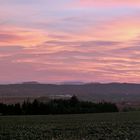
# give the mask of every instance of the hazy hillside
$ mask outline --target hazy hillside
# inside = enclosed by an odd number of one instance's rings
[[[72,95],[74,94],[78,96],[79,98],[87,100],[102,100],[121,101],[140,101],[140,84],[124,84],[118,83],[102,84],[96,83],[92,84],[76,85],[61,85],[49,84],[29,83],[26,83],[22,84],[16,84],[4,85],[0,85],[0,96],[25,96],[46,96],[65,95]]]

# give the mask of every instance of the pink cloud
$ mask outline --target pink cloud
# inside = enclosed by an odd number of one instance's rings
[[[138,16],[131,16],[127,17],[115,17],[115,19],[104,20],[101,22],[97,21],[96,27],[93,21],[85,27],[79,27],[80,29],[77,33],[76,29],[67,35],[67,31],[58,31],[52,31],[46,27],[44,31],[40,29],[17,27],[13,26],[5,26],[4,28],[0,27],[0,64],[1,66],[0,73],[2,76],[1,78],[7,81],[18,80],[26,80],[53,81],[69,80],[98,81],[111,81],[134,82],[140,82],[140,52],[139,48],[140,24],[140,20]],[[131,5],[131,1],[124,2],[107,0],[113,6]],[[102,1],[83,1],[81,2],[84,7],[84,3],[94,6],[95,4],[100,6],[101,5],[105,6],[106,4]],[[3,45],[5,49],[1,49]],[[18,47],[17,45],[22,46],[24,47]]]
[[[0,29],[0,46],[3,45],[3,46],[12,45],[18,45],[23,46],[27,48],[31,46],[38,45],[36,44],[41,44],[43,42],[47,39],[47,34],[40,30],[28,28],[12,26],[8,26],[8,25],[6,26],[1,26]]]
[[[80,5],[78,6],[87,7],[87,6],[90,7],[122,7],[120,6],[129,7],[140,7],[140,1],[138,0],[79,0],[77,4],[77,6]]]

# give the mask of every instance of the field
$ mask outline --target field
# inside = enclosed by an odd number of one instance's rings
[[[51,116],[53,115],[45,116],[1,116],[0,119],[0,140],[139,140],[140,138],[140,112],[130,112],[128,113],[118,113],[96,114],[92,114],[70,115],[57,115]]]

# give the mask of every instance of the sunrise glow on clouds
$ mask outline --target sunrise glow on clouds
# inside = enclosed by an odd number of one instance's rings
[[[0,78],[0,82],[8,81],[9,82],[29,81],[33,80],[43,82],[75,81],[98,82],[140,82],[140,6],[140,2],[137,0],[97,0],[99,1],[91,0],[62,0],[58,1],[44,0],[11,0],[0,0]]]
[[[127,6],[131,7],[136,6],[134,7],[139,7],[140,3],[140,1],[138,0],[102,0],[104,1],[98,0],[99,1],[95,0],[76,0],[78,1],[77,4],[79,4],[81,6],[88,6],[92,7],[95,6],[96,7],[97,6],[102,7],[102,5],[105,9],[106,5],[108,7],[112,6],[110,7],[119,7],[123,6],[124,7],[129,7]]]

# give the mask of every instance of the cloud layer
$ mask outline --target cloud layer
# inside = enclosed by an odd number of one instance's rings
[[[21,2],[13,0],[12,4],[10,0],[4,1],[0,0],[0,16],[1,20],[0,25],[0,68],[1,82],[6,81],[13,82],[35,80],[42,82],[74,81],[113,82],[140,82],[140,19],[139,10],[140,2],[137,0],[130,0],[126,1],[122,0],[102,0],[97,1],[89,0],[75,0],[69,1],[62,0],[59,2],[53,3],[49,0],[32,1],[32,0]]]

